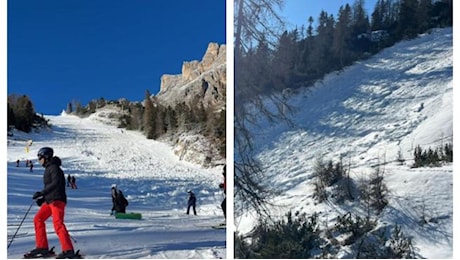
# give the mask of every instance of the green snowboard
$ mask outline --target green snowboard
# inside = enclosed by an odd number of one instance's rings
[[[141,213],[137,213],[132,212],[128,213],[116,213],[115,216],[116,219],[142,219],[142,217]]]

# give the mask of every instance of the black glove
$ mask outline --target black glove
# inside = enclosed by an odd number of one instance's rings
[[[35,192],[32,198],[33,199],[35,200],[36,199],[43,196],[43,195],[40,191],[36,191],[38,192]]]
[[[37,198],[36,202],[38,206],[40,206],[45,202],[45,198],[43,197],[38,199]]]

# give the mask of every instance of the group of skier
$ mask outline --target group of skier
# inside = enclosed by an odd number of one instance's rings
[[[28,170],[31,172],[33,172],[33,170],[34,164],[32,160],[27,159],[26,162],[26,167],[30,169]],[[16,162],[16,167],[20,167],[20,161],[19,158]]]
[[[45,168],[43,176],[43,186],[42,190],[35,192],[32,197],[40,208],[34,217],[35,239],[36,248],[25,254],[23,258],[32,258],[49,257],[54,255],[53,249],[50,250],[47,237],[45,222],[49,217],[52,217],[55,232],[60,241],[62,252],[56,256],[57,259],[74,258],[81,258],[78,252],[75,252],[69,233],[64,222],[64,214],[67,201],[66,188],[66,182],[63,170],[61,168],[61,159],[54,155],[53,149],[49,147],[44,147],[39,150],[37,155],[39,163]],[[116,183],[111,186],[112,204],[111,214],[121,213],[125,213],[128,202],[124,196],[122,191],[118,189]],[[187,215],[192,206],[196,216],[196,195],[189,189],[189,198],[187,210]],[[223,191],[226,196],[226,166],[224,166],[223,171],[224,180],[219,186]],[[69,174],[67,184],[72,186],[72,188],[76,187],[74,179]],[[226,219],[226,197],[225,197],[221,204],[222,210]]]
[[[76,180],[75,176],[73,176],[69,174],[67,178],[67,187],[71,187],[73,189],[77,189]]]

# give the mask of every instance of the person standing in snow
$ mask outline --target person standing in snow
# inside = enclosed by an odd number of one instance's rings
[[[68,174],[67,179],[67,187],[70,187],[71,181],[71,176],[72,175]]]
[[[49,247],[47,237],[45,221],[51,216],[53,220],[54,230],[60,242],[62,251],[56,258],[71,258],[75,256],[73,245],[68,232],[64,223],[64,214],[67,201],[66,190],[66,183],[64,174],[61,168],[61,161],[59,157],[55,156],[52,148],[48,147],[44,147],[39,150],[37,155],[39,163],[45,168],[43,176],[43,180],[44,186],[42,190],[34,193],[32,197],[40,207],[34,218],[35,238],[36,248],[27,254],[35,256],[45,255],[49,253]]]
[[[196,210],[196,197],[194,193],[190,190],[188,192],[189,196],[187,210],[186,214],[189,215],[190,209],[192,206],[193,208],[194,215],[197,215]]]
[[[223,175],[224,179],[223,183],[220,183],[219,186],[224,192],[224,198],[221,204],[221,207],[223,211],[225,219],[226,219],[226,165],[224,165],[223,170]]]
[[[73,189],[77,189],[76,180],[75,176],[72,176],[71,179],[71,188]]]

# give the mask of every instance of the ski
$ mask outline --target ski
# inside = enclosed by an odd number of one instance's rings
[[[211,228],[216,229],[226,229],[226,225],[218,225],[214,226],[211,226]]]
[[[78,249],[75,253],[75,257],[72,258],[75,259],[83,259],[84,258],[83,255],[80,254],[80,250]]]
[[[43,258],[41,259],[56,258],[56,259],[60,258],[54,251],[54,247],[53,247],[45,254],[32,254],[31,252],[24,254],[24,259],[38,259]],[[80,254],[80,250],[77,250],[73,256],[62,258],[65,259],[81,259],[85,258]]]
[[[78,248],[77,252],[76,250],[74,256],[62,258],[65,259],[82,259],[84,258],[83,255],[80,254],[80,250]]]
[[[56,256],[55,252],[54,251],[54,247],[52,247],[48,252],[44,254],[40,253],[38,254],[34,254],[30,252],[26,253],[23,258],[26,259],[43,258],[55,258]]]
[[[201,227],[209,228],[218,229],[226,229],[226,224],[224,223],[219,223],[221,224],[213,225],[196,225],[194,226]]]

